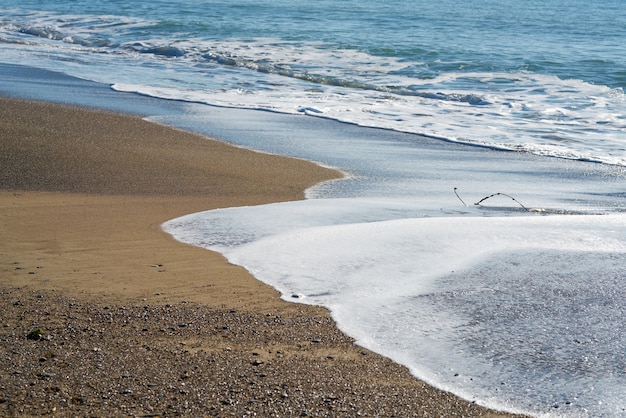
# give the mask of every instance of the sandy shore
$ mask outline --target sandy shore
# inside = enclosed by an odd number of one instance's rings
[[[338,177],[339,173],[303,161],[255,153],[131,117],[45,103],[0,99],[0,301],[0,416],[56,415],[61,416],[390,416],[501,416],[413,379],[407,369],[353,344],[352,340],[338,331],[325,309],[282,302],[276,291],[252,278],[244,269],[228,264],[220,255],[178,243],[160,230],[160,223],[177,216],[206,209],[301,199],[304,189],[322,180]]]

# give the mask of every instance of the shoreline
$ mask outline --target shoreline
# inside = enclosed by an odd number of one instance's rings
[[[255,279],[242,268],[228,264],[221,255],[177,242],[159,228],[163,222],[184,214],[223,207],[260,204],[304,198],[304,189],[321,181],[338,177],[340,173],[305,161],[253,152],[130,116],[48,103],[0,98],[2,141],[0,151],[0,222],[6,238],[0,245],[1,297],[8,311],[0,315],[0,349],[10,365],[0,373],[0,415],[74,414],[115,415],[244,415],[250,413],[279,416],[310,415],[376,415],[471,416],[504,416],[428,386],[414,378],[406,368],[359,347],[337,329],[326,309],[282,301],[277,291]],[[40,340],[27,340],[26,335],[36,327],[43,330]]]

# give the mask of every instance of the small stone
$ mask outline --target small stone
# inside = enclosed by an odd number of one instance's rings
[[[32,340],[42,340],[44,335],[44,332],[42,328],[36,327],[38,328],[34,328],[26,335],[27,339]]]

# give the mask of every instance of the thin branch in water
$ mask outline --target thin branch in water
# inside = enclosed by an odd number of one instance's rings
[[[531,212],[530,210],[517,200],[513,197],[507,194],[503,193],[496,193],[485,197],[479,201],[473,204],[475,205],[479,205],[484,201],[495,196],[505,196],[511,199],[515,202],[527,212]]]
[[[457,192],[457,187],[454,187],[454,192],[457,198],[462,202],[465,207],[467,207],[467,205],[459,195]]]

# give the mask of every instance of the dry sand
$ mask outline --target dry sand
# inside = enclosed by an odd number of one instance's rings
[[[72,416],[501,416],[413,379],[407,369],[355,345],[351,339],[339,332],[325,309],[283,302],[275,290],[257,281],[242,268],[228,264],[221,255],[179,243],[160,230],[160,223],[178,216],[207,209],[301,199],[305,188],[340,174],[308,162],[252,152],[127,116],[52,104],[0,98],[0,304],[0,416],[56,415]]]

